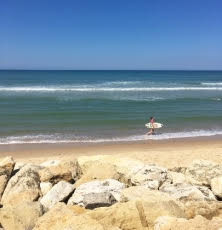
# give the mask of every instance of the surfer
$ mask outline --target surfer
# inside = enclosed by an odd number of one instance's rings
[[[150,135],[154,134],[154,117],[150,117],[150,122],[149,120],[150,124],[151,122],[152,128],[150,128],[150,131],[146,134],[148,135]]]

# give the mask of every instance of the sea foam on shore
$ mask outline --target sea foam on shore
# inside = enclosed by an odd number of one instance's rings
[[[157,130],[157,134],[151,136],[147,135],[135,135],[124,137],[102,138],[89,137],[85,136],[67,135],[60,134],[48,135],[33,135],[17,136],[1,137],[0,140],[0,145],[20,144],[37,143],[35,144],[48,143],[96,143],[119,142],[125,142],[149,140],[160,140],[175,139],[195,137],[204,137],[222,135],[222,131],[220,130],[199,130],[195,131],[184,132],[166,133],[161,133]]]

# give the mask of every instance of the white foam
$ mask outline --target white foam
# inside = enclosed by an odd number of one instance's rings
[[[222,87],[134,87],[128,88],[130,87],[124,88],[112,87],[99,87],[101,88],[95,87],[84,87],[80,88],[72,87],[0,87],[0,92],[5,92],[3,91],[10,92],[59,92],[57,91],[64,92],[70,91],[73,92],[112,92],[114,91],[119,92],[124,91],[122,92],[137,91],[143,92],[148,91],[198,91],[222,91]]]
[[[200,137],[209,136],[222,135],[222,130],[195,130],[197,131],[192,131],[168,133],[159,134],[150,136],[144,135],[138,135],[122,137],[108,138],[89,139],[91,138],[89,137],[83,137],[85,136],[77,137],[73,137],[65,138],[65,140],[63,135],[38,135],[22,136],[18,136],[4,137],[0,138],[0,145],[15,144],[34,144],[49,143],[47,144],[54,143],[94,143],[115,142],[126,142],[133,141],[154,140],[174,139],[179,138]]]
[[[222,82],[202,82],[201,85],[214,86],[222,86]]]
[[[212,100],[217,101],[221,101],[221,98],[212,98]]]

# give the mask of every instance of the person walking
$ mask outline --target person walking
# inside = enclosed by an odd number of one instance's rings
[[[154,117],[150,117],[149,123],[150,122],[151,123],[151,127],[148,133],[147,134],[147,135],[151,135],[154,134]]]

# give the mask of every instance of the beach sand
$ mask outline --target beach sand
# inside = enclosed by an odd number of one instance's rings
[[[89,144],[80,145],[74,144],[30,144],[0,145],[0,154],[1,158],[11,155],[16,161],[25,162],[33,162],[39,163],[50,159],[71,158],[75,158],[79,156],[88,155],[112,154],[124,157],[130,157],[144,161],[146,163],[154,163],[161,166],[169,168],[177,166],[188,166],[193,160],[197,159],[210,160],[222,164],[222,137],[203,137],[201,138],[195,138],[175,139],[158,141],[154,140],[135,142]]]

